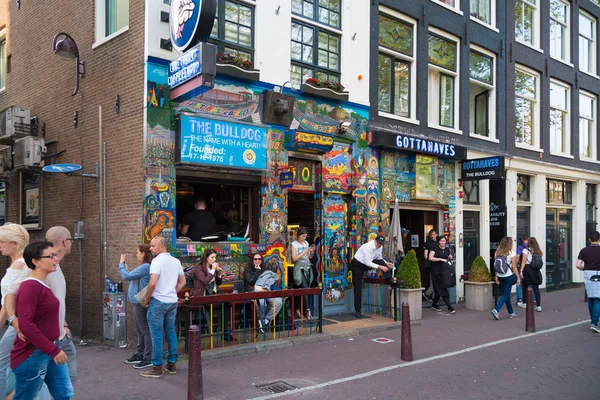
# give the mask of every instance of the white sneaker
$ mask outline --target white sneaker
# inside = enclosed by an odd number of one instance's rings
[[[522,303],[523,304],[522,300],[518,300],[517,302],[517,306],[521,307]]]
[[[541,306],[537,306],[535,310],[538,312],[541,312],[542,311],[542,307]]]
[[[592,331],[596,331],[594,332],[600,333],[600,328],[597,326],[593,325],[592,324],[590,328]]]
[[[518,305],[517,306],[524,309],[526,308],[526,303],[520,302],[516,304]]]

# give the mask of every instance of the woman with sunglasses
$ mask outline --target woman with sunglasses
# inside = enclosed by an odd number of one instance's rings
[[[266,276],[262,278],[260,277],[268,270],[264,264],[262,256],[258,253],[252,255],[251,261],[244,270],[243,277],[247,291],[251,292],[259,290],[270,290],[270,287],[263,288],[262,286],[256,286],[257,281],[269,281]],[[261,333],[265,333],[266,326],[274,319],[282,308],[283,300],[280,298],[267,298],[258,300],[256,305],[257,309],[258,324]],[[268,273],[278,280],[272,272]]]
[[[243,271],[243,278],[245,285],[245,292],[253,292],[255,283],[259,277],[265,270],[262,257],[260,253],[256,253],[251,256],[250,261]]]

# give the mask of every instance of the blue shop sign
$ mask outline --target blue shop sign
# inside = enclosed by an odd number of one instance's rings
[[[181,57],[170,63],[169,68],[168,84],[171,89],[199,75],[202,71],[202,65],[200,57],[200,50],[199,45],[184,53]]]
[[[267,128],[250,124],[234,123],[227,121],[203,118],[186,115],[180,115],[179,154],[179,161],[185,163],[218,165],[225,167],[232,167],[254,169],[266,169],[267,159]]]

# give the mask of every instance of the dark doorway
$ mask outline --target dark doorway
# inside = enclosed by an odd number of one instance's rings
[[[315,197],[314,193],[306,193],[289,191],[288,196],[288,225],[297,225],[300,227],[305,227],[308,231],[308,240],[311,244],[314,243],[315,215]]]
[[[478,234],[479,230],[479,211],[464,211],[463,218],[463,227],[464,249],[464,261],[463,270],[465,274],[468,274],[471,266],[476,257],[480,255],[479,246],[479,238]]]
[[[572,264],[571,256],[573,253],[571,248],[572,220],[572,210],[568,209],[552,208],[546,208],[546,287],[547,291],[569,288],[572,280],[571,274]]]

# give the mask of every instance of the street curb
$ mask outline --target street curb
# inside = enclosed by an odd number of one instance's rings
[[[375,333],[401,329],[401,323],[399,321],[395,323],[332,333],[316,333],[310,336],[298,336],[264,342],[246,344],[229,347],[202,351],[202,360],[209,360],[218,359],[242,355],[260,353],[282,348],[286,348],[349,337],[362,336]],[[411,327],[422,325],[418,320],[410,323]]]

